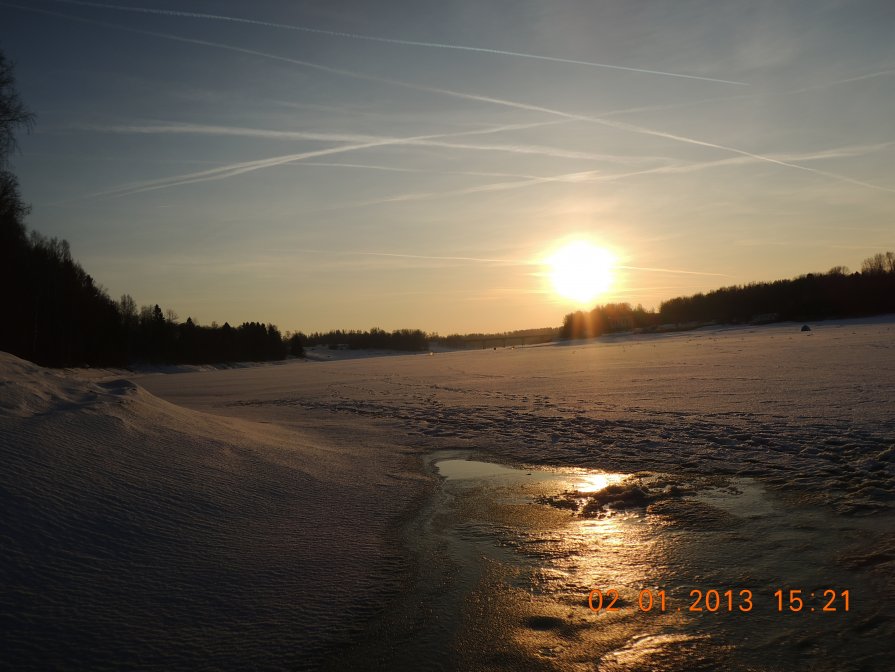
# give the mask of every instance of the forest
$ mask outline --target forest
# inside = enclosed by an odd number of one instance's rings
[[[334,330],[324,333],[315,332],[307,336],[300,333],[295,336],[299,345],[311,347],[316,346],[326,346],[332,348],[344,347],[350,349],[376,349],[406,351],[428,351],[430,336],[420,329],[401,329],[390,332],[374,327],[368,331],[350,330]]]
[[[790,320],[803,321],[858,317],[895,312],[895,252],[877,253],[864,260],[861,271],[852,273],[845,267],[838,266],[825,273],[811,273],[792,279],[726,287],[692,296],[674,298],[663,302],[658,311],[650,311],[624,303],[599,306],[588,312],[579,311],[565,316],[560,333],[563,339],[593,337],[601,334],[637,330],[652,331],[689,328],[710,324],[756,324]]]

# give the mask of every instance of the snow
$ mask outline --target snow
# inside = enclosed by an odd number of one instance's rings
[[[827,520],[838,527],[832,537],[843,580],[868,581],[888,562],[884,550],[848,546],[881,524],[881,549],[890,542],[895,488],[895,319],[811,323],[811,333],[793,323],[652,335],[630,335],[523,348],[290,362],[281,365],[122,376],[122,372],[52,372],[0,353],[0,489],[3,585],[0,609],[8,662],[17,666],[114,668],[120,660],[158,669],[291,669],[357,663],[358,650],[401,670],[401,656],[434,655],[443,669],[471,664],[467,655],[488,639],[482,632],[465,637],[477,617],[504,624],[519,592],[509,588],[476,612],[483,586],[496,579],[478,565],[486,547],[522,548],[541,535],[562,539],[571,514],[527,502],[524,509],[538,532],[522,533],[512,505],[472,504],[487,485],[460,488],[440,480],[432,456],[467,457],[544,470],[663,474],[699,485],[701,500],[667,503],[650,518],[696,535],[705,557],[721,563],[704,540],[728,544],[722,530],[701,526],[693,512],[712,510],[720,521],[748,501],[759,531],[788,530],[763,544],[763,575],[774,576],[774,548],[790,538],[809,545]],[[532,572],[563,572],[565,587],[580,581],[582,549],[590,529],[582,522],[559,559],[529,550],[524,561],[501,551],[495,563],[519,570],[542,558]],[[700,631],[660,632],[642,625],[604,659],[623,670],[625,660],[646,656],[638,642],[703,641]],[[457,536],[472,512],[502,512],[469,546]],[[664,527],[630,524],[630,535],[661,550]],[[569,644],[543,644],[554,631],[537,627],[526,635],[539,647],[577,650]],[[576,605],[553,594],[543,612],[558,619]],[[730,499],[713,479],[738,485],[741,499]],[[430,609],[442,615],[440,630],[422,626]],[[893,629],[865,615],[859,627]],[[688,562],[682,557],[674,575],[683,583]],[[527,601],[524,618],[542,618]],[[822,584],[821,569],[801,574]],[[458,653],[454,632],[469,646]],[[504,542],[487,541],[500,528]]]
[[[88,382],[42,369],[0,353],[0,491],[3,589],[0,602],[5,664],[17,669],[119,669],[120,662],[157,669],[298,669],[320,659],[329,646],[355,638],[361,625],[380,609],[378,597],[394,592],[402,576],[403,554],[394,542],[395,519],[418,490],[419,477],[407,471],[406,457],[379,451],[370,457],[363,440],[339,445],[291,428],[199,413],[165,402],[129,381]],[[389,472],[390,499],[382,500],[380,476]]]

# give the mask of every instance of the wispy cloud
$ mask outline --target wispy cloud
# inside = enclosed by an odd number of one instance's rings
[[[305,166],[327,167],[372,170],[390,172],[411,173],[420,174],[418,173],[445,175],[457,175],[479,177],[495,177],[525,179],[531,179],[536,176],[530,175],[500,172],[433,170],[421,168],[416,168],[380,165],[337,162],[322,162],[304,161],[296,165]]]
[[[519,128],[520,124],[512,124],[484,129],[479,129],[443,134],[426,135],[403,138],[375,138],[340,146],[284,155],[252,161],[239,162],[207,170],[177,175],[159,179],[132,183],[92,194],[89,196],[122,196],[202,182],[223,179],[255,171],[313,158],[391,145],[411,144],[416,141],[422,141],[440,138],[496,133]],[[343,139],[352,138],[356,140],[365,136],[337,136]]]
[[[728,274],[712,272],[695,271],[676,269],[649,267],[642,267],[622,265],[617,265],[615,268],[668,274],[675,274],[722,277],[728,277]]]
[[[844,84],[854,82],[878,78],[895,76],[895,68],[892,68],[850,77],[820,83],[797,89],[790,92],[794,94],[825,89]]]
[[[458,256],[430,255],[397,253],[362,251],[352,253],[358,255],[379,257],[428,260],[451,261],[470,262],[488,264],[511,265],[530,265],[534,262],[524,260],[504,259],[472,257]]]
[[[417,84],[391,78],[378,77],[340,68],[333,67],[226,44],[137,29],[110,23],[8,3],[0,4],[32,12],[40,13],[150,36],[256,56],[281,62],[285,62],[320,71],[366,81],[375,82],[472,101],[486,103],[514,109],[537,112],[571,120],[593,123],[631,133],[661,138],[685,144],[713,149],[742,156],[792,169],[811,173],[831,179],[849,183],[871,189],[895,193],[895,188],[870,183],[845,176],[729,146],[619,121],[582,114],[568,112],[548,107],[488,96]],[[247,171],[239,169],[233,175]]]
[[[792,160],[810,161],[860,156],[879,151],[895,146],[895,142],[830,149],[809,153],[763,157],[755,155],[744,155],[703,162],[680,162],[620,173],[607,173],[601,170],[578,171],[550,176],[507,176],[522,178],[511,181],[505,181],[435,192],[414,192],[351,203],[342,203],[324,209],[331,210],[426,200],[432,198],[441,198],[511,190],[551,183],[579,184],[612,182],[634,177],[665,174],[686,174],[729,166],[738,166],[754,163],[764,163],[765,159],[786,165]],[[866,186],[874,186],[842,176],[836,176],[842,180]],[[813,172],[824,175],[835,175],[826,171],[809,169]],[[879,186],[886,191],[894,191]]]
[[[879,143],[849,146],[796,154],[778,155],[774,156],[789,161],[812,161],[832,159],[847,158],[862,156],[882,151],[895,147],[895,141]]]
[[[432,49],[452,50],[518,58],[625,71],[659,76],[689,79],[732,85],[747,86],[746,82],[734,81],[687,74],[565,58],[473,46],[401,39],[322,29],[306,26],[213,14],[175,10],[124,6],[78,0],[51,0],[58,3],[69,5],[184,18],[222,21],[316,34],[325,36]]]
[[[425,200],[433,198],[441,198],[511,190],[547,183],[579,183],[592,180],[600,171],[591,171],[580,171],[552,176],[535,176],[511,181],[497,182],[456,189],[433,192],[414,192],[350,203],[339,204],[321,209],[325,211],[388,204],[404,203]]]
[[[542,259],[497,258],[423,254],[349,250],[335,251],[302,248],[291,252],[299,251],[320,254],[330,254],[340,256],[358,256],[416,260],[444,261],[479,264],[536,267],[543,267],[544,263]],[[614,265],[612,268],[664,274],[728,277],[727,274],[722,273],[651,267],[643,267],[624,265]]]
[[[330,142],[372,143],[381,141],[396,144],[464,150],[526,154],[555,158],[622,163],[632,163],[657,160],[662,157],[637,157],[598,153],[527,144],[476,144],[449,142],[436,138],[484,135],[530,129],[570,122],[566,119],[505,125],[496,128],[476,129],[446,134],[423,136],[415,138],[399,138],[361,134],[304,132],[194,124],[91,125],[68,125],[65,129],[107,133],[160,134],[189,134],[240,137],[293,141],[300,140]]]
[[[586,115],[571,113],[560,110],[503,99],[435,88],[429,90],[462,98],[533,111],[537,111],[579,121],[585,121],[633,133],[662,138],[686,144],[714,149],[793,169],[812,173],[836,180],[847,182],[872,189],[895,193],[895,188],[869,183],[842,175],[821,170],[737,148],[681,135],[649,128],[629,123]]]

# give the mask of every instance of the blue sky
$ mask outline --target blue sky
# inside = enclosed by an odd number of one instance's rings
[[[13,164],[32,208],[29,227],[70,240],[74,254],[113,297],[130,292],[139,304],[153,302],[202,322],[263,320],[291,330],[416,327],[446,333],[557,325],[575,305],[552,292],[543,262],[562,241],[583,237],[611,250],[618,264],[610,291],[598,300],[658,305],[661,300],[729,284],[788,277],[844,264],[856,270],[864,257],[895,246],[895,2],[539,2],[425,1],[403,2],[81,2],[54,0],[0,1],[0,46],[15,63],[20,93],[39,120]]]

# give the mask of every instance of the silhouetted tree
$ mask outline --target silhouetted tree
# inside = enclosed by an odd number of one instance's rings
[[[704,294],[676,298],[662,303],[659,311],[662,322],[679,324],[716,322],[741,323],[759,319],[798,320],[864,316],[895,311],[895,254],[888,252],[871,256],[862,263],[862,273],[849,274],[845,267],[835,267],[827,273],[807,274],[793,279],[723,288]]]
[[[18,354],[26,352],[29,348],[30,332],[27,324],[31,316],[30,297],[19,288],[27,272],[30,248],[24,222],[29,209],[20,196],[18,182],[14,174],[8,170],[9,159],[16,147],[16,132],[20,129],[30,129],[34,118],[21,101],[16,88],[12,65],[0,51],[0,287],[4,293],[3,318],[0,322],[0,346]]]
[[[879,253],[864,260],[862,267],[862,273],[867,274],[876,275],[895,272],[895,253],[891,252]]]
[[[304,350],[304,345],[307,339],[307,338],[303,333],[299,332],[291,335],[288,339],[289,353],[294,357],[302,357],[305,355]]]
[[[324,333],[315,332],[306,337],[306,343],[311,346],[318,345],[326,345],[332,347],[339,345],[345,345],[352,349],[385,349],[407,351],[423,351],[428,350],[429,337],[424,331],[417,329],[400,329],[390,333],[378,327],[374,327],[367,331],[349,331],[335,330]]]
[[[29,130],[33,127],[35,115],[29,111],[19,97],[16,87],[12,63],[0,51],[0,168],[5,169],[10,155],[17,149],[16,134],[17,130],[21,128]]]

